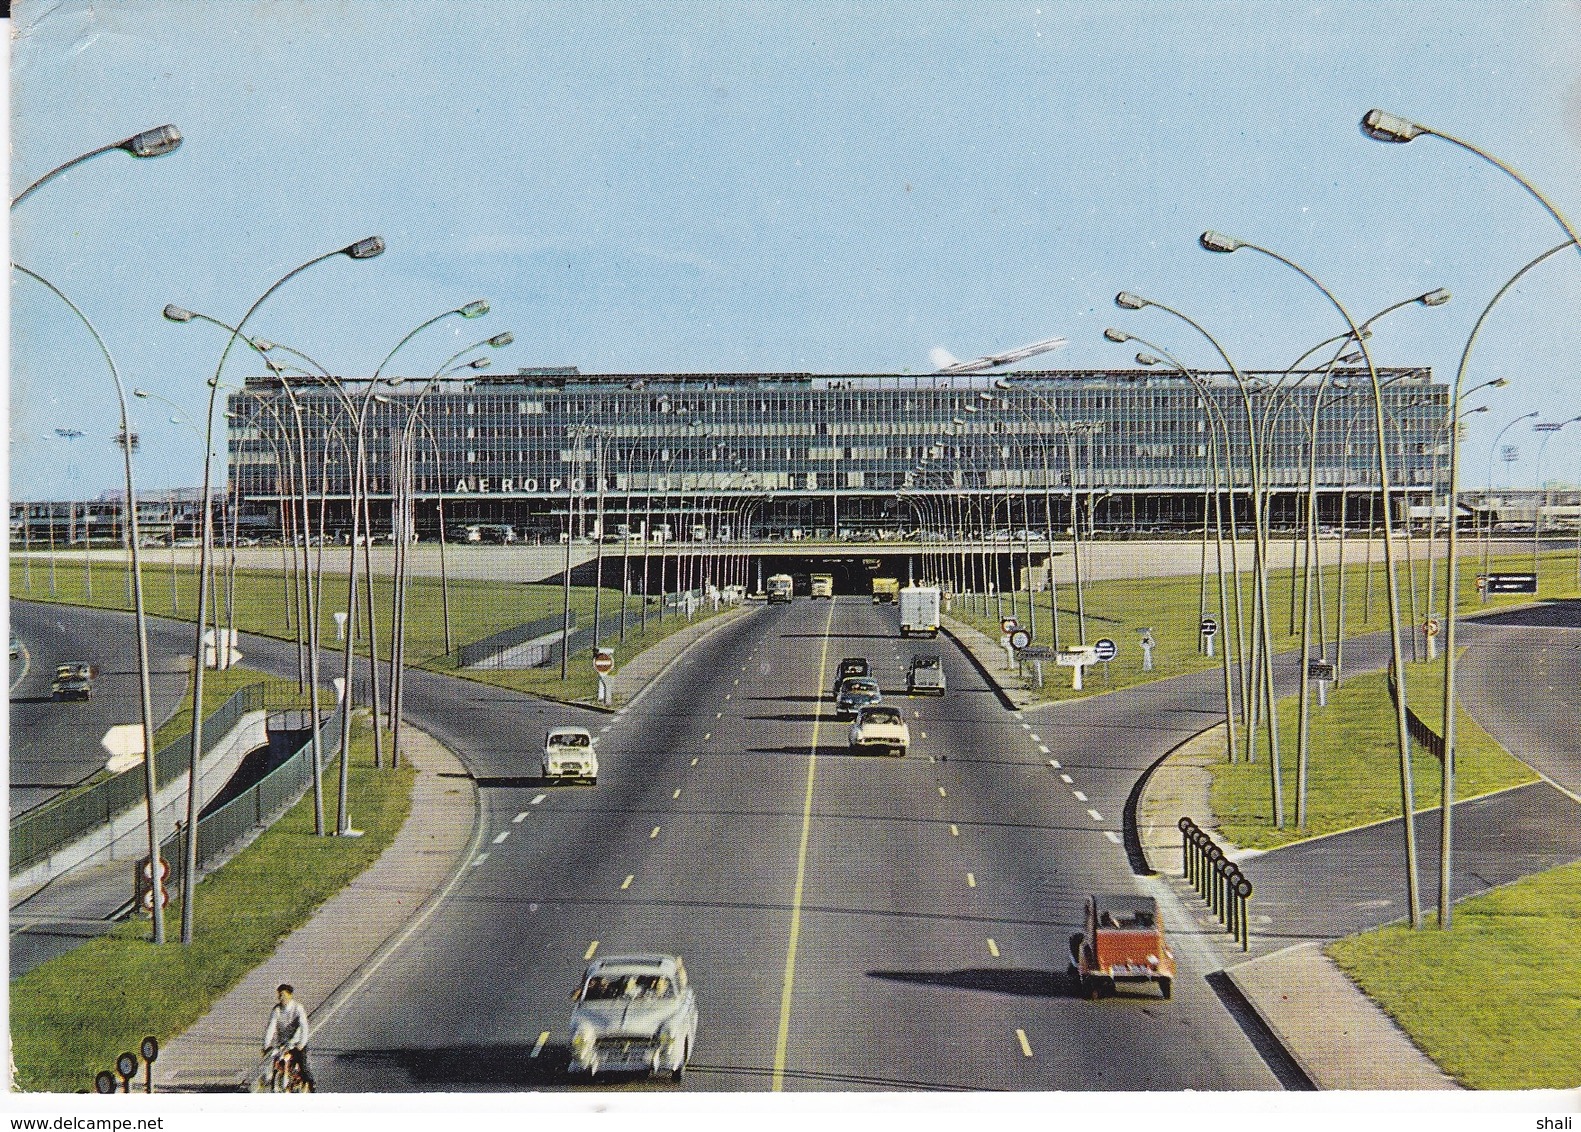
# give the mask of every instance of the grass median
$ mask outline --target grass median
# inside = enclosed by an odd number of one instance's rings
[[[174,899],[166,911],[167,944],[157,947],[149,943],[149,922],[139,916],[22,976],[10,984],[12,1049],[17,1090],[48,1092],[90,1091],[94,1075],[150,1034],[164,1041],[186,1030],[320,906],[380,856],[409,814],[414,771],[407,765],[395,770],[373,768],[371,731],[358,720],[348,772],[349,797],[362,838],[315,837],[310,792],[230,862],[198,882],[192,944],[179,944],[180,903]],[[334,797],[339,767],[333,762],[324,770],[325,794]],[[259,1037],[270,1003],[259,1003]]]
[[[1236,619],[1234,582],[1226,575],[1229,616],[1220,613],[1216,576],[1208,575],[1205,615],[1217,622],[1214,658],[1199,651],[1199,625],[1204,614],[1202,581],[1194,575],[1131,579],[1094,580],[1082,588],[1086,643],[1109,637],[1119,649],[1116,660],[1087,668],[1082,692],[1071,689],[1069,670],[1043,661],[1045,686],[1036,693],[1042,700],[1067,700],[1221,666],[1224,649],[1241,656],[1237,641],[1251,634],[1252,576],[1248,571],[1240,578],[1242,617]],[[998,641],[1002,618],[1015,616],[1024,627],[1033,626],[1038,644],[1051,640],[1049,593],[1028,595],[956,596],[949,614]],[[1390,627],[1382,564],[1351,563],[1344,568],[1344,632],[1347,639]],[[1300,648],[1300,578],[1287,567],[1269,570],[1270,637],[1276,653]],[[1321,583],[1313,588],[1313,653],[1318,653],[1319,627],[1330,642],[1327,655],[1333,657],[1341,594],[1339,567],[1321,569]],[[1409,568],[1401,561],[1396,571],[1402,616],[1406,621],[1405,652],[1411,656],[1411,625],[1426,620],[1427,570],[1424,561]],[[1481,565],[1466,557],[1459,572],[1458,608],[1463,616],[1531,602],[1531,595],[1492,594],[1484,604],[1474,584]],[[1573,551],[1545,552],[1538,599],[1577,597]],[[1057,589],[1060,645],[1077,644],[1081,631],[1073,585]],[[1530,554],[1493,557],[1490,571],[1531,571]],[[1143,629],[1151,630],[1153,670],[1143,671],[1140,640]],[[1442,607],[1442,578],[1435,579],[1435,606]],[[1182,555],[1195,553],[1191,544],[1181,543]],[[1292,576],[1297,604],[1292,606]]]
[[[1581,1062],[1577,1053],[1581,1024],[1581,863],[1572,863],[1457,903],[1450,930],[1438,931],[1430,914],[1422,931],[1396,925],[1333,942],[1326,950],[1340,968],[1389,1014],[1436,1064],[1466,1087],[1481,1089],[1574,1089],[1581,1085]]]
[[[1317,707],[1315,692],[1310,709],[1306,824],[1296,827],[1296,802],[1299,707],[1297,696],[1283,698],[1278,705],[1281,773],[1286,822],[1282,829],[1273,824],[1271,767],[1264,732],[1259,733],[1258,762],[1227,762],[1212,763],[1211,805],[1220,830],[1234,845],[1265,850],[1309,837],[1350,829],[1402,815],[1396,718],[1382,672],[1349,677],[1329,694],[1327,706]],[[1457,709],[1455,797],[1459,801],[1538,780],[1534,771],[1508,753],[1462,709]],[[1416,713],[1441,734],[1443,662],[1406,664],[1407,695]],[[1414,810],[1437,808],[1441,800],[1441,770],[1437,759],[1413,743],[1411,760]]]

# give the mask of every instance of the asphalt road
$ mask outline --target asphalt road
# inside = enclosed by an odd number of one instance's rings
[[[102,769],[108,756],[100,742],[111,725],[142,722],[132,619],[123,614],[12,600],[9,607],[11,628],[22,644],[24,655],[11,661],[9,808],[14,817]],[[189,689],[188,666],[193,644],[192,630],[187,628],[184,642],[173,622],[150,623],[152,709],[160,724],[174,714]],[[52,702],[49,693],[56,664],[80,660],[96,665],[98,672],[89,701]]]
[[[847,599],[768,609],[720,628],[617,717],[598,717],[602,768],[597,787],[542,786],[533,761],[547,723],[580,714],[484,687],[458,699],[449,680],[416,678],[407,700],[413,720],[458,752],[479,779],[484,813],[481,848],[440,910],[317,1027],[314,1068],[324,1091],[510,1090],[578,1087],[563,1075],[569,996],[588,954],[657,949],[683,954],[698,992],[703,1022],[685,1090],[974,1090],[1271,1089],[1280,1083],[1203,975],[1219,966],[1208,943],[1183,924],[1174,942],[1183,969],[1172,1001],[1142,990],[1091,1003],[1076,996],[1065,975],[1067,941],[1088,891],[1153,887],[1132,875],[1120,829],[1127,796],[1155,735],[1129,718],[1100,737],[1091,724],[1054,731],[1013,715],[954,645],[900,641],[894,611]],[[887,689],[903,688],[903,663],[914,651],[942,651],[952,693],[945,700],[898,697],[910,716],[915,751],[905,759],[851,756],[827,693],[839,657],[867,655]],[[674,1088],[631,1080],[627,1088]]]

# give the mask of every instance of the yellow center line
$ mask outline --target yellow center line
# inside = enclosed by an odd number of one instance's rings
[[[938,792],[941,797],[947,797],[945,789],[941,786],[938,787]]]
[[[696,756],[691,761],[690,765],[696,767],[694,766],[698,765],[699,760]]]
[[[678,788],[672,793],[672,799],[678,799],[682,791]]]
[[[974,875],[972,872],[968,872],[966,876],[968,887],[975,888],[976,886],[976,880]]]
[[[956,824],[952,823],[949,828],[952,836],[957,837],[959,836],[958,828]]]
[[[990,955],[997,958],[1000,954],[999,949],[995,940],[991,938],[987,938],[987,944]]]
[[[805,790],[796,879],[793,893],[787,955],[783,980],[780,1017],[770,1091],[783,1091],[783,1087],[797,951],[799,941],[801,908],[805,883],[819,735],[822,720],[821,713],[815,720]],[[831,601],[824,629],[817,683],[820,698],[827,666],[834,607]]]
[[[1017,1038],[1022,1050],[1024,1057],[1031,1058],[1033,1054],[1030,1044],[1024,1030],[1017,1028],[1016,1033]]]
[[[531,1057],[537,1058],[550,1037],[550,1031],[541,1032],[530,1054]]]
[[[660,826],[654,826],[650,834],[650,839],[656,839],[660,832]]]
[[[583,957],[584,961],[591,960],[598,948],[598,941],[594,940],[590,944]]]
[[[626,876],[620,888],[623,890],[629,889],[634,879],[634,874]]]

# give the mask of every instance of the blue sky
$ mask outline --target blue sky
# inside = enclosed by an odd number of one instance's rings
[[[1179,308],[1212,330],[1244,369],[1281,368],[1344,327],[1320,294],[1289,270],[1251,252],[1214,257],[1195,237],[1211,227],[1279,251],[1328,284],[1357,318],[1438,286],[1456,295],[1447,307],[1403,310],[1378,325],[1372,345],[1379,364],[1428,366],[1450,379],[1475,318],[1507,277],[1564,235],[1534,201],[1494,168],[1435,138],[1393,147],[1365,139],[1356,123],[1376,105],[1476,143],[1520,170],[1581,224],[1581,5],[1553,2],[699,4],[157,0],[22,0],[12,13],[12,194],[75,154],[170,121],[187,139],[175,154],[141,162],[117,151],[76,167],[13,211],[11,256],[69,294],[102,333],[128,385],[156,390],[196,423],[225,338],[212,327],[163,321],[169,301],[233,322],[278,278],[304,261],[377,232],[389,249],[375,261],[330,260],[293,280],[260,309],[248,329],[304,350],[344,375],[366,375],[414,325],[479,296],[493,304],[486,319],[443,321],[400,352],[390,370],[423,377],[465,344],[508,328],[517,344],[495,355],[495,372],[565,363],[588,373],[691,371],[929,372],[935,346],[965,358],[1059,335],[1071,345],[1034,363],[1074,369],[1128,366],[1135,351],[1102,340],[1113,325],[1168,346],[1193,366],[1218,367],[1206,344],[1163,313],[1118,311],[1112,296],[1124,288]],[[120,482],[109,372],[79,322],[42,286],[11,274],[11,496],[93,495]],[[1497,429],[1534,408],[1548,421],[1581,415],[1581,255],[1554,256],[1500,303],[1481,333],[1467,382],[1510,378],[1468,430],[1466,476],[1482,483]],[[142,487],[197,483],[201,444],[167,406],[134,403]],[[1581,423],[1548,443],[1543,479],[1581,479]],[[1538,441],[1522,423],[1504,437],[1522,450],[1512,478],[1532,483]],[[224,371],[229,384],[257,368],[236,355]],[[85,432],[69,449],[53,428]]]

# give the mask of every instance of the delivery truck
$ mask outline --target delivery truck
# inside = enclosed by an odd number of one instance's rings
[[[916,636],[936,637],[939,631],[940,619],[940,590],[934,587],[909,586],[899,591],[900,617],[900,632],[903,637]]]

